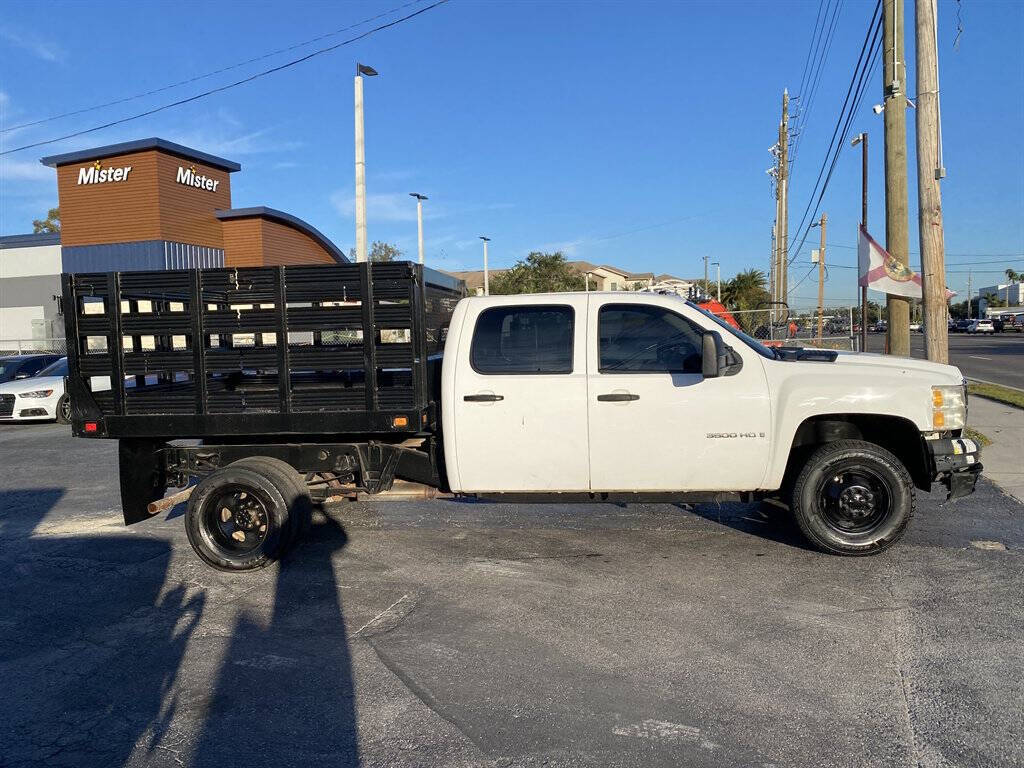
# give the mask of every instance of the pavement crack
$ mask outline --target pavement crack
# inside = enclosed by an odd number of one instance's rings
[[[381,662],[402,684],[410,693],[431,711],[454,728],[471,743],[483,754],[489,754],[489,750],[473,736],[467,728],[437,700],[429,690],[419,684],[403,671],[399,664],[395,661],[372,640],[368,638],[367,643],[373,650]]]
[[[900,688],[899,709],[909,737],[909,747],[912,766],[921,768],[922,764],[921,752],[913,716],[913,706],[911,702],[911,682],[905,668],[903,649],[904,639],[901,624],[901,610],[897,610],[899,602],[895,596],[894,579],[890,578],[887,584],[887,589],[893,606],[889,610],[892,617],[893,636],[892,649],[892,659],[898,678]]]

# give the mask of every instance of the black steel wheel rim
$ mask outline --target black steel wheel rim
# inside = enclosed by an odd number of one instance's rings
[[[59,404],[59,406],[62,418],[66,420],[70,420],[71,416],[71,410],[70,399],[65,396]]]
[[[204,526],[215,544],[220,548],[233,554],[247,554],[259,548],[267,538],[270,526],[268,510],[272,502],[256,489],[239,484],[231,484],[220,489],[207,501],[204,511]]]
[[[830,527],[845,535],[869,535],[883,525],[893,509],[893,500],[890,485],[881,474],[870,467],[859,464],[834,466],[819,482],[816,491],[816,499],[823,518]]]

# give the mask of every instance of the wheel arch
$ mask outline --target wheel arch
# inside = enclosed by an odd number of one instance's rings
[[[889,451],[903,463],[918,489],[929,491],[932,479],[928,459],[919,428],[910,419],[892,415],[853,413],[816,414],[807,418],[797,427],[791,444],[783,481],[783,487],[790,487],[810,453],[822,445],[839,440],[851,439],[871,442]]]

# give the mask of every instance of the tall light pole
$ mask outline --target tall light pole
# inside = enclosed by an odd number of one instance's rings
[[[489,295],[489,284],[488,261],[488,244],[491,239],[485,236],[478,237],[483,241],[483,252],[484,294],[485,296]]]
[[[867,229],[868,217],[868,136],[867,132],[862,132],[851,140],[851,146],[861,145],[862,149],[862,214],[861,223],[865,230]],[[865,284],[861,289],[860,297],[861,309],[861,324],[860,351],[867,352],[867,315],[868,309],[867,288]]]
[[[423,217],[422,202],[428,199],[427,196],[417,193],[408,193],[417,200],[418,241],[418,264],[424,264],[424,248],[423,225]]]
[[[371,67],[357,63],[354,84],[355,140],[356,232],[356,262],[367,262],[366,199],[365,164],[364,120],[363,111],[363,86],[362,75],[375,76],[379,73]]]
[[[721,304],[721,287],[720,266],[720,262],[712,262],[712,265],[716,266],[717,297],[717,301]]]

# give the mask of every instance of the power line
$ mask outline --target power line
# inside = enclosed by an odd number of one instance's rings
[[[807,93],[805,98],[804,84],[799,92],[799,108],[798,121],[791,165],[796,161],[805,128],[809,118],[824,68],[834,37],[834,33],[843,0],[838,0],[833,10],[831,22],[827,20],[828,10],[826,6],[825,20],[822,26],[822,32],[825,26],[829,25],[829,32],[823,37],[824,43],[820,46],[821,54],[817,59],[816,69],[812,59],[812,69],[813,73],[807,81],[806,86]]]
[[[139,99],[189,84],[294,50],[337,35],[401,11],[410,6],[424,2],[424,0],[411,0],[404,4],[340,29],[282,48],[215,70],[147,91],[108,102],[63,113],[0,129],[0,134],[38,125]]]
[[[799,245],[795,250],[789,245],[789,263],[793,262],[806,240],[827,188],[844,145],[847,133],[865,92],[869,74],[873,69],[871,63],[877,56],[876,52],[881,40],[881,18],[879,14],[881,7],[881,0],[877,4],[856,65],[826,154],[797,231],[807,225]],[[830,166],[816,201],[814,196],[818,189],[824,175],[826,166]],[[813,204],[814,212],[809,222],[807,218]]]
[[[262,77],[278,72],[309,60],[317,56],[328,53],[363,39],[375,33],[400,24],[448,2],[450,0],[437,0],[432,4],[400,18],[376,27],[332,46],[320,49],[298,58],[231,83],[127,117],[55,138],[28,144],[12,149],[0,152],[0,156],[6,155],[32,148],[50,144],[90,133],[128,122],[207,97],[253,81]]]

